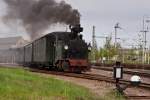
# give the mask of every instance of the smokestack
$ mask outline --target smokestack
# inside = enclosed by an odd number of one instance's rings
[[[21,21],[21,22],[23,26],[26,30],[26,32],[30,34],[31,39],[33,39],[39,35],[51,26],[51,25],[59,23],[62,24],[71,25],[80,24],[80,14],[78,10],[72,8],[71,5],[68,4],[64,1],[59,2],[59,3],[54,0],[3,0],[7,5],[7,14],[3,17],[3,21],[6,23],[9,22],[13,22],[18,20]],[[15,22],[14,24],[16,24]]]

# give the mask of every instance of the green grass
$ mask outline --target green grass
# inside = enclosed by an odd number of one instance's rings
[[[105,96],[101,98],[104,100],[126,100],[125,97],[118,92],[116,91],[110,91],[110,92],[104,95]]]
[[[113,100],[117,100],[118,97],[114,97],[113,93],[111,93],[107,94],[111,96],[111,99],[110,99],[107,97],[100,97],[96,96],[93,94],[87,89],[83,87],[73,84],[59,80],[55,79],[52,77],[46,77],[32,73],[22,69],[16,69],[4,68],[0,68],[0,100]],[[122,96],[121,98],[120,96],[118,100],[122,100]],[[112,99],[113,98],[115,99]]]

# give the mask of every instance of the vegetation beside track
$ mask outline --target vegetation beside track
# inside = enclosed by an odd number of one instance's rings
[[[124,63],[120,65],[124,67],[124,68],[133,69],[141,69],[150,70],[150,64],[137,64],[139,63],[135,64],[130,64]],[[108,63],[110,64],[106,63],[105,64],[99,63],[91,63],[91,65],[99,67],[111,67],[111,68],[116,64],[112,63]]]
[[[27,70],[19,69],[1,68],[0,69],[0,100],[118,100],[116,99],[121,100],[122,98],[122,96],[116,96],[116,98],[113,94],[115,93],[110,93],[102,98],[97,96],[93,94],[87,89],[83,87],[72,84],[68,82],[66,82],[52,78],[53,77],[46,77],[29,72]],[[113,99],[112,97],[113,95]]]

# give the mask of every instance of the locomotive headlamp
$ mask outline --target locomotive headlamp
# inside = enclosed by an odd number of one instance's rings
[[[89,46],[88,49],[90,51],[93,49]]]
[[[64,48],[66,50],[68,50],[69,47],[67,46],[69,45],[65,45]]]

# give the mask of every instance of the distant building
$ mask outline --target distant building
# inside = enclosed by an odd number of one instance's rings
[[[6,50],[12,48],[18,47],[23,45],[27,43],[27,41],[25,40],[20,36],[16,37],[10,37],[4,38],[0,38],[0,50]]]
[[[20,47],[26,44],[27,43],[29,43],[27,41],[22,38],[23,37],[17,36],[19,37],[14,37],[0,38],[0,63],[14,63],[15,61],[15,57],[14,59],[15,55],[14,57],[15,53],[12,48],[15,48]]]
[[[133,61],[131,62],[135,61],[139,61],[138,62],[142,61],[142,48],[138,49],[140,48],[129,48],[131,49],[127,48],[121,48],[123,49],[119,49],[119,53],[122,57],[123,59],[121,60],[126,61]]]

